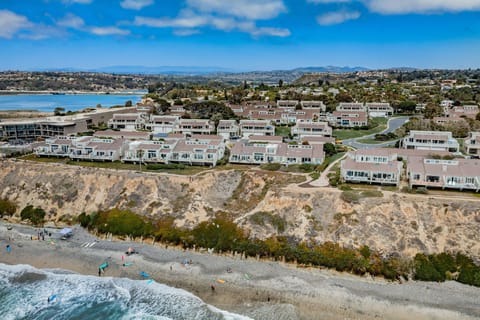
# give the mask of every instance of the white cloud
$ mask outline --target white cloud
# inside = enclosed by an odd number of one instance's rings
[[[176,18],[155,18],[145,17],[139,16],[135,17],[134,24],[138,26],[145,26],[161,28],[168,27],[192,28],[199,27],[207,25],[209,21],[208,17],[202,16],[198,16],[191,13],[183,14]]]
[[[358,18],[361,16],[360,12],[356,11],[339,11],[335,12],[331,12],[323,14],[324,15],[317,16],[317,22],[321,25],[333,25],[342,23],[346,21],[359,19]]]
[[[24,16],[18,15],[12,11],[6,10],[0,10],[0,38],[5,38],[10,39],[14,37],[19,31],[31,28],[33,27],[33,23],[32,23]]]
[[[450,12],[473,11],[480,10],[480,0],[403,0],[399,1],[395,0],[363,0],[370,11],[383,14],[398,14],[419,13]]]
[[[291,34],[288,29],[267,27],[257,27],[253,21],[240,21],[234,18],[228,17],[220,17],[209,15],[199,15],[189,11],[184,11],[176,18],[152,18],[139,16],[135,17],[134,24],[138,26],[145,26],[161,28],[166,28],[170,27],[175,28],[185,28],[188,30],[203,27],[211,27],[215,29],[228,32],[236,30],[242,32],[248,33],[253,36],[270,36],[285,37]],[[175,30],[174,34],[179,35],[183,35],[179,30]]]
[[[81,29],[85,24],[83,19],[73,14],[69,13],[66,16],[57,22],[57,25],[63,27],[75,29]]]
[[[278,16],[278,15],[287,11],[287,9],[282,0],[237,0],[233,1],[217,0],[186,0],[189,7],[204,13],[214,13],[233,16],[239,18],[244,18],[252,20],[261,20],[274,18]]]
[[[195,29],[178,29],[173,31],[173,34],[179,36],[188,36],[198,34],[202,33],[200,32],[202,31]]]
[[[381,14],[419,14],[445,12],[480,11],[480,0],[305,0],[309,3],[321,4],[342,3],[356,2],[362,3],[367,7],[369,11]]]
[[[120,6],[125,9],[140,10],[143,8],[151,5],[155,3],[154,2],[153,0],[125,0],[120,3]]]
[[[88,31],[93,34],[101,36],[114,35],[129,35],[131,31],[122,29],[115,27],[109,26],[111,27],[92,27],[88,28]]]

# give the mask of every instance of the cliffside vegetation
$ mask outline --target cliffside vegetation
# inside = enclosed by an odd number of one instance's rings
[[[327,242],[319,244],[306,241],[297,241],[289,237],[274,236],[264,240],[250,238],[248,232],[240,228],[224,214],[218,214],[211,222],[203,222],[192,229],[179,228],[175,227],[173,218],[164,218],[158,221],[148,221],[127,210],[113,209],[89,215],[82,213],[78,218],[82,226],[103,233],[111,233],[117,235],[124,235],[150,237],[162,242],[177,245],[181,245],[185,248],[213,248],[218,252],[234,252],[241,253],[248,257],[257,257],[295,263],[307,266],[325,267],[353,273],[359,275],[369,274],[373,276],[382,276],[389,280],[407,279],[412,276],[416,280],[441,282],[447,280],[454,280],[471,285],[480,286],[480,267],[475,264],[472,259],[460,253],[455,254],[443,253],[436,255],[417,254],[413,260],[392,256],[385,257],[365,246],[358,248],[347,248],[331,242]],[[276,222],[268,212],[261,212],[250,217],[258,223],[266,223],[278,224],[277,228],[280,229],[281,223]]]

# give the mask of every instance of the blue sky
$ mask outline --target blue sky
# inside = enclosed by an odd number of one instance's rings
[[[122,65],[155,66],[212,66],[240,70],[258,70],[287,69],[304,66],[362,66],[372,68],[383,68],[403,66],[425,68],[480,68],[480,0],[0,0],[0,70],[23,70],[37,68],[93,68]]]

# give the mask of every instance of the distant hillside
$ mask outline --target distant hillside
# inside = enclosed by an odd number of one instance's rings
[[[248,71],[240,72],[237,70],[219,67],[180,66],[160,66],[156,67],[138,66],[111,66],[88,69],[68,68],[42,69],[30,70],[28,71],[55,72],[94,72],[96,73],[144,75],[153,76],[153,75],[178,77],[201,77],[195,80],[217,80],[229,83],[240,83],[244,81],[260,83],[261,82],[268,84],[277,84],[280,79],[286,83],[290,83],[308,73],[345,73],[369,70],[363,67],[350,67],[346,66],[342,67],[333,66],[317,67],[301,67],[289,70],[255,71]],[[188,81],[193,79],[184,79]]]

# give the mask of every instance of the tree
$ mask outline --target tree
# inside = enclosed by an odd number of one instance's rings
[[[332,156],[336,154],[336,150],[335,145],[334,145],[331,143],[326,143],[324,146],[324,151],[327,157],[328,157]]]
[[[132,107],[132,102],[133,101],[129,100],[125,102],[125,107]]]
[[[54,115],[57,116],[64,115],[65,113],[65,108],[61,107],[56,107],[54,110]]]
[[[438,105],[434,103],[428,103],[425,107],[424,114],[425,118],[430,119],[431,119],[442,114],[442,108]]]
[[[281,78],[278,82],[278,87],[281,87],[279,88],[283,87],[283,81]]]

